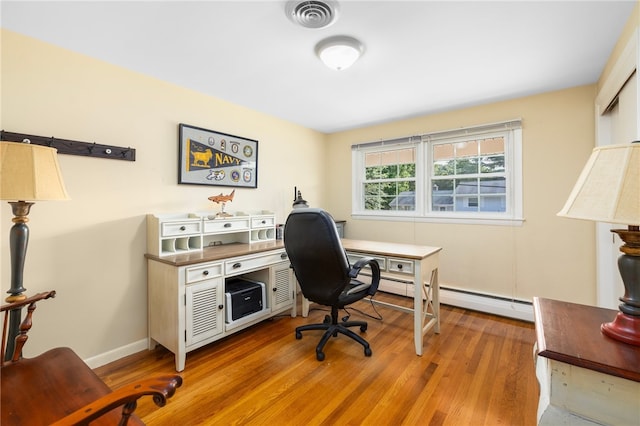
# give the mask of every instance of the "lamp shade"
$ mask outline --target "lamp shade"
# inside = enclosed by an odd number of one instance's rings
[[[563,208],[557,215],[565,217],[629,225],[640,225],[640,143],[599,147],[594,149],[577,182]]]
[[[64,200],[69,198],[65,188],[57,159],[57,149],[28,143],[8,142],[2,141],[0,145],[0,199],[5,200],[35,201],[46,200]]]

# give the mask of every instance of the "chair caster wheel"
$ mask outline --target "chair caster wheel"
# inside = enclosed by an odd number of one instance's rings
[[[316,355],[317,360],[319,361],[323,361],[325,358],[325,354],[322,352],[317,352]]]
[[[296,331],[295,333],[295,337],[298,341],[299,340],[302,338],[302,333]]]
[[[372,354],[372,350],[368,347],[364,349],[364,352],[365,356],[370,357]]]
[[[361,326],[360,325],[360,330],[361,332],[365,332],[367,330],[367,326],[366,324]]]

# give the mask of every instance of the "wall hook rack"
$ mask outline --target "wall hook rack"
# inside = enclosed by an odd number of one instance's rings
[[[94,142],[86,142],[55,138],[19,133],[9,132],[2,130],[0,132],[0,140],[18,142],[28,140],[33,144],[56,148],[59,154],[77,155],[131,161],[135,161],[135,149],[128,147],[127,148],[109,145],[98,144]]]

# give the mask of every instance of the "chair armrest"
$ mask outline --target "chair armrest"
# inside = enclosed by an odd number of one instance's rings
[[[349,274],[350,278],[356,278],[359,274],[362,268],[369,266],[372,273],[371,278],[371,282],[369,288],[368,294],[373,295],[377,290],[379,284],[380,278],[380,270],[378,262],[372,257],[365,257],[360,259],[352,265]]]
[[[182,385],[182,377],[179,375],[165,375],[150,378],[124,386],[88,404],[54,423],[52,426],[87,424],[113,409],[124,406],[122,412],[123,420],[131,415],[137,406],[137,400],[144,396],[151,395],[155,404],[160,408],[166,404],[167,399],[173,396],[177,388]]]

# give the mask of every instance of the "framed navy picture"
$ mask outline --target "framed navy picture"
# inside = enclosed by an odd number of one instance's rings
[[[188,184],[235,187],[257,188],[258,168],[258,141],[189,125],[180,123],[179,128],[179,155],[178,184]]]

